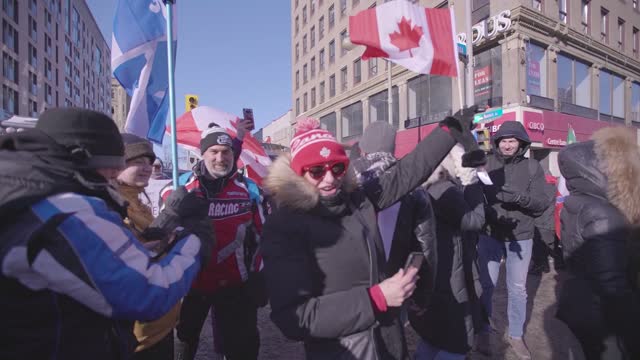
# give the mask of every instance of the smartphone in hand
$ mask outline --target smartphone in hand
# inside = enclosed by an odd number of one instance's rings
[[[421,252],[411,252],[407,258],[404,268],[405,273],[410,267],[413,267],[419,270],[425,258],[423,253]]]
[[[248,130],[253,131],[255,128],[253,112],[254,111],[250,108],[243,108],[243,119],[251,122],[251,126]]]

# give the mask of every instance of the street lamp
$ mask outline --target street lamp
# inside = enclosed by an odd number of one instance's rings
[[[384,59],[387,63],[387,71],[388,87],[387,91],[388,113],[388,121],[391,125],[393,122],[393,107],[392,84],[391,61]],[[357,45],[352,43],[348,35],[342,39],[341,44],[342,48],[350,51],[354,49]]]

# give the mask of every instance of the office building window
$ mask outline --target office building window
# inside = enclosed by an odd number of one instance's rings
[[[411,119],[420,117],[420,124],[428,124],[438,122],[451,113],[452,107],[452,78],[440,76],[420,75],[408,81],[407,85],[408,91],[408,116]]]
[[[18,35],[16,29],[9,23],[5,20],[3,20],[3,41],[6,46],[10,49],[16,53],[18,53]]]
[[[533,9],[534,9],[538,11],[542,11],[542,0],[532,0],[532,5]]]
[[[15,23],[19,23],[17,0],[3,0],[3,10],[7,16],[7,17],[12,19]]]
[[[299,31],[299,18],[297,15],[295,18],[295,34],[297,35]]]
[[[618,49],[623,50],[624,50],[624,46],[625,22],[622,18],[618,18],[618,42],[617,40],[618,45]]]
[[[37,68],[37,51],[35,47],[33,45],[29,44],[28,46],[29,56],[29,64],[35,68]]]
[[[342,56],[344,56],[348,51],[344,46],[344,42],[347,37],[347,32],[345,28],[340,34],[341,55]]]
[[[307,93],[304,93],[303,96],[303,112],[306,112],[308,109],[308,103],[307,99],[308,99]]]
[[[638,0],[633,0],[632,3],[633,3],[633,7],[634,9],[638,9]]]
[[[337,131],[337,120],[335,111],[330,113],[320,118],[320,124],[321,128],[328,131],[335,136],[337,136],[336,129]]]
[[[373,77],[377,75],[378,69],[378,59],[376,58],[371,58],[367,60],[368,64],[368,69],[369,77]]]
[[[340,9],[341,17],[345,16],[347,12],[347,0],[340,0]]]
[[[315,77],[316,71],[316,63],[315,57],[312,57],[310,61],[310,77],[313,78]]]
[[[631,120],[635,122],[640,122],[640,83],[636,82],[633,82],[632,85],[631,109]]]
[[[44,34],[44,38],[45,52],[47,55],[47,56],[51,57],[53,54],[52,39],[46,34]]]
[[[101,64],[102,54],[101,50],[96,46],[94,46],[93,56],[94,68],[95,74],[99,76],[102,75],[102,68]]]
[[[604,115],[611,115],[619,118],[624,119],[624,79],[606,70],[601,70],[599,75],[600,79],[600,113]]]
[[[316,105],[316,89],[312,87],[310,95],[311,99],[311,108],[314,108]]]
[[[369,116],[370,122],[379,121],[388,121],[388,102],[387,89],[369,97]],[[392,118],[393,116],[392,122],[393,126],[397,129],[399,125],[399,100],[398,87],[393,85],[392,92]]]
[[[54,80],[53,79],[53,75],[52,66],[51,62],[47,59],[45,59],[44,62],[44,68],[45,78],[50,81]]]
[[[581,20],[582,32],[585,34],[589,34],[590,30],[590,23],[589,19],[590,13],[590,0],[581,0]]]
[[[325,100],[325,82],[323,81],[324,82],[320,82],[318,91],[319,93],[319,103],[323,103]]]
[[[71,96],[72,87],[71,85],[71,81],[67,78],[65,78],[65,93],[67,96]]]
[[[321,49],[319,53],[319,71],[323,71],[325,67],[325,50],[323,49]]]
[[[6,85],[3,85],[3,108],[6,112],[10,114],[14,114],[18,113],[18,93],[14,90]]]
[[[638,56],[638,50],[640,46],[639,31],[638,29],[634,27],[632,33],[632,46],[633,52],[636,57]]]
[[[313,48],[315,45],[315,26],[312,26],[310,30],[310,49],[314,49]]]
[[[28,16],[29,31],[29,35],[31,38],[33,40],[37,42],[37,22],[33,19],[31,15]]]
[[[329,97],[331,98],[335,96],[336,92],[336,84],[335,75],[331,75],[329,79]]]
[[[321,40],[324,36],[324,17],[320,17],[318,24],[318,39]]]
[[[311,0],[310,3],[310,14],[312,17],[315,12],[316,6],[316,0]]]
[[[567,7],[568,9],[567,2],[570,0],[558,0],[559,14],[559,20],[564,23],[568,23],[568,12]]]
[[[298,6],[299,1],[297,0],[295,0],[294,4],[294,8],[297,8]]]
[[[502,105],[502,60],[501,47],[495,47],[475,55],[474,56],[475,65],[474,70],[474,91],[475,103],[482,106],[496,107]]]
[[[29,72],[29,90],[30,94],[37,96],[37,91],[38,87],[37,82],[37,74],[30,71]]]
[[[71,77],[72,69],[71,61],[67,58],[65,58],[65,76],[67,76]]]
[[[296,43],[295,48],[295,57],[296,63],[299,59],[299,43]]]
[[[308,81],[308,68],[307,64],[304,64],[303,67],[303,84],[306,84]]]
[[[306,4],[304,7],[303,5],[302,14],[303,22],[303,26],[307,24],[307,9]]]
[[[335,23],[335,10],[334,5],[331,5],[328,10],[328,15],[329,29],[331,29],[334,27]]]
[[[80,83],[80,73],[79,69],[74,67],[74,82],[79,85]]]
[[[10,55],[4,52],[3,53],[3,76],[8,80],[13,82],[17,84],[19,79],[18,72],[18,62]]]
[[[298,98],[296,98],[296,116],[300,114],[300,99]]]
[[[582,62],[576,60],[564,54],[558,54],[557,59],[557,82],[558,102],[573,104],[585,107],[591,107],[591,87],[590,66]]]
[[[29,110],[29,116],[36,118],[38,117],[38,109],[37,111],[38,106],[37,102],[30,99],[28,102]]]
[[[299,80],[300,76],[299,71],[300,70],[296,71],[295,78],[295,85],[296,91],[299,87]]]
[[[342,138],[343,142],[346,138],[348,138],[362,134],[363,128],[363,115],[362,102],[358,101],[341,109],[341,120]]]
[[[606,8],[601,8],[601,40],[605,42],[606,43],[608,43],[608,16],[609,12]]]
[[[332,40],[329,44],[329,63],[332,64],[335,62],[335,40]]]
[[[303,54],[304,56],[307,52],[307,37],[306,33],[303,37],[302,48],[303,46]]]
[[[360,83],[362,79],[361,72],[361,59],[359,58],[353,62],[353,79],[354,85],[358,84]]]
[[[71,26],[72,30],[71,34],[73,42],[75,46],[79,46],[81,37],[80,36],[80,17],[79,13],[75,7],[73,7],[72,10]]]
[[[341,69],[341,91],[343,92],[347,90],[348,86],[348,71],[346,66]]]
[[[46,9],[44,12],[44,20],[46,28],[49,33],[52,33],[52,15]]]
[[[45,100],[48,105],[52,106],[53,104],[52,91],[52,87],[48,84],[45,82],[44,86],[45,90]]]
[[[528,43],[526,56],[527,64],[527,94],[547,97],[547,89],[546,85],[547,81],[547,72],[546,53],[545,49],[540,46],[530,43]]]
[[[65,55],[71,57],[72,55],[71,45],[71,41],[65,36]]]
[[[29,5],[30,10],[33,15],[37,15],[37,0],[30,0],[30,7]]]

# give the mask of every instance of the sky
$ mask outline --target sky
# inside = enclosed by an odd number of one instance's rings
[[[178,117],[185,111],[184,98],[187,93],[199,95],[199,105],[210,106],[242,117],[242,108],[253,108],[257,130],[285,113],[291,108],[291,99],[290,0],[177,0],[175,9],[177,14],[178,40],[175,78],[176,84],[176,111]],[[86,0],[107,42],[111,45],[113,18],[118,0]]]

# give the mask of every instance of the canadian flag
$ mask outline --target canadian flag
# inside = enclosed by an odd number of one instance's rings
[[[455,35],[455,23],[452,9],[432,9],[419,6],[405,0],[395,0],[371,9],[365,10],[349,18],[349,27],[350,39],[352,43],[366,46],[362,59],[382,57],[387,59],[417,73],[440,75],[454,77],[458,76],[457,49]]]

